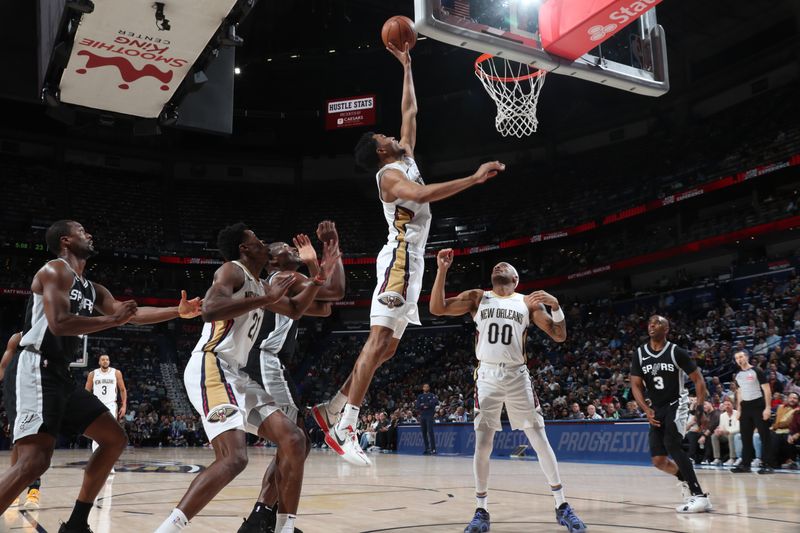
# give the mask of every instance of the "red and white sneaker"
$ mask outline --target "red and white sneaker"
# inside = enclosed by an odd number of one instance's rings
[[[335,441],[333,441],[333,445],[327,442],[332,428],[335,427],[337,421],[337,417],[329,412],[327,403],[316,404],[312,409],[312,415],[315,421],[325,435],[328,446],[332,448],[337,454],[341,455],[344,453],[341,447],[337,445]]]
[[[370,466],[373,464],[360,446],[355,432],[350,425],[346,429],[341,430],[336,427],[332,427],[325,438],[326,443],[346,461],[357,466]]]

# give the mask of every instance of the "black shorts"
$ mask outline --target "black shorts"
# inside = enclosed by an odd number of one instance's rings
[[[13,441],[39,433],[46,433],[55,437],[59,435],[70,436],[83,434],[87,427],[100,416],[109,412],[108,408],[91,393],[76,384],[69,373],[68,369],[56,368],[39,354],[24,349],[13,359],[5,380],[6,404]]]
[[[675,446],[680,446],[685,435],[688,416],[688,405],[678,400],[665,406],[655,408],[655,417],[662,425],[658,427],[650,425],[649,435],[650,451],[651,457],[662,456],[669,456],[668,448]]]

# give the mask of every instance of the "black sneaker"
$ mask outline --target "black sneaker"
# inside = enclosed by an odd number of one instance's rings
[[[747,473],[751,472],[751,467],[748,465],[740,465],[735,467],[730,470],[733,473]]]
[[[260,521],[255,519],[252,520],[248,519],[243,519],[243,523],[239,528],[237,533],[270,533],[274,530],[268,526],[268,522],[265,520]]]
[[[765,466],[760,468],[757,472],[759,474],[770,474],[774,473],[774,469],[769,466]]]
[[[66,523],[62,523],[57,533],[93,533],[88,524],[83,526],[79,526],[77,527],[71,526]]]

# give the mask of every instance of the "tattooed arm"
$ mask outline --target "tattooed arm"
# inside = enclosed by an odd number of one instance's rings
[[[544,291],[536,291],[524,297],[533,321],[539,328],[550,336],[555,341],[560,343],[565,341],[567,336],[566,331],[566,323],[558,301],[555,297]],[[558,315],[559,321],[555,321],[551,315],[545,310],[544,305],[550,305],[553,315]]]

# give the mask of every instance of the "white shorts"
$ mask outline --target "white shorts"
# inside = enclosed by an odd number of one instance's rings
[[[296,393],[293,393],[293,388],[290,384],[284,366],[278,357],[262,350],[259,357],[261,382],[266,396],[270,401],[269,405],[273,405],[287,416],[293,422],[297,420],[299,412],[295,399]],[[247,413],[248,424],[258,427],[265,418],[263,411],[258,405]]]
[[[504,403],[512,429],[526,429],[536,427],[544,427],[544,421],[528,368],[524,365],[508,365],[481,362],[476,372],[475,383],[475,413],[474,425],[476,429],[502,430],[501,419],[501,411]]]
[[[263,419],[279,410],[267,395],[262,387],[248,376],[243,369],[235,369],[211,352],[203,352],[195,351],[192,355],[185,369],[184,381],[189,399],[196,411],[201,414],[203,426],[209,441],[228,430],[240,430],[256,434],[260,424],[253,425],[248,423],[245,416],[251,412],[261,412]]]
[[[394,331],[393,338],[401,338],[408,324],[421,325],[417,303],[420,295],[425,267],[424,262],[424,255],[408,251],[402,246],[393,246],[385,245],[378,256],[376,264],[377,284],[373,294],[370,315],[370,326],[384,326]]]

